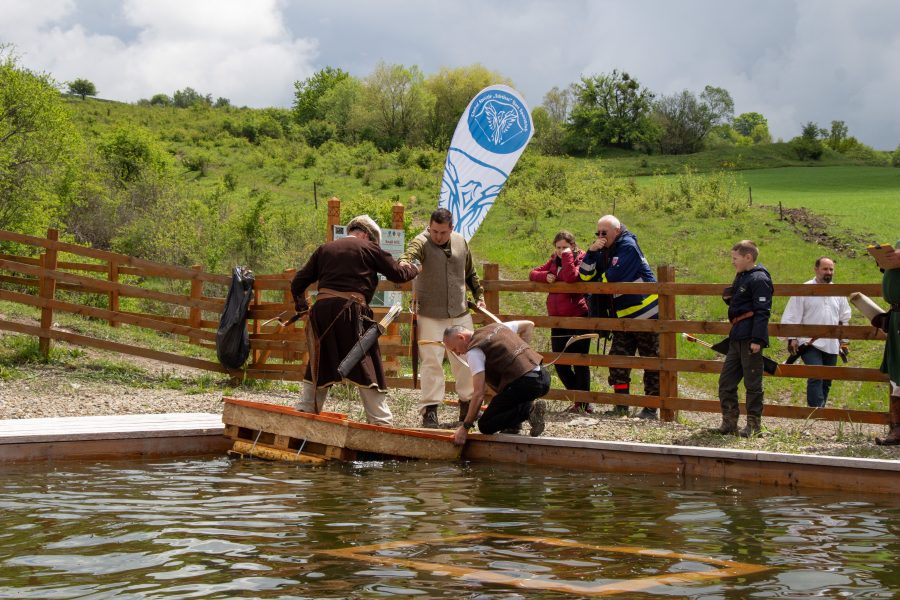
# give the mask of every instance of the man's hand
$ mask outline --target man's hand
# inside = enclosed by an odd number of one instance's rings
[[[556,280],[556,276],[552,273],[548,273],[546,277],[546,282],[549,283],[554,283]]]
[[[849,347],[847,343],[841,343],[839,349],[839,355],[845,363],[849,354]]]
[[[750,351],[752,354],[759,353],[761,349],[761,345],[760,344],[751,342],[750,347]]]
[[[597,251],[601,250],[606,247],[608,243],[608,239],[604,237],[600,237],[595,240],[588,248],[589,251]]]
[[[453,443],[460,446],[464,445],[467,439],[468,431],[464,425],[460,425],[456,431],[453,438]]]
[[[294,301],[295,311],[298,313],[302,313],[308,310],[309,306],[304,297],[300,296],[301,297],[294,297]]]
[[[476,304],[479,308],[486,309],[486,305],[483,299],[479,299]]]
[[[793,355],[797,354],[799,349],[799,343],[797,339],[789,339],[788,344],[789,354]]]

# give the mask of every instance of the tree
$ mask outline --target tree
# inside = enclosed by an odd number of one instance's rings
[[[900,145],[899,144],[891,156],[891,163],[893,167],[900,167]]]
[[[650,116],[654,95],[626,72],[614,70],[610,73],[583,78],[574,87],[575,100],[567,128],[569,146],[576,153],[591,154],[603,146],[614,146],[629,149],[647,147],[654,141],[657,133]]]
[[[423,140],[425,117],[429,114],[433,99],[424,85],[424,78],[417,65],[407,68],[402,65],[391,65],[381,62],[365,81],[362,102],[356,105],[361,111],[359,121],[362,127],[370,131],[371,140],[382,150],[392,151],[403,145],[416,145]]]
[[[680,94],[660,98],[654,105],[655,116],[661,127],[661,135],[659,141],[661,152],[668,154],[679,154],[696,152],[702,149],[705,137],[714,127],[728,122],[733,114],[733,102],[728,92],[722,88],[706,86],[698,99],[692,92],[685,90]]]
[[[767,120],[762,114],[755,112],[749,112],[743,113],[733,119],[732,126],[739,134],[746,136],[751,136],[753,129],[759,125],[765,125],[767,130]]]
[[[319,103],[324,95],[342,81],[351,76],[340,68],[327,66],[303,81],[295,81],[295,101],[293,107],[294,117],[298,124],[302,125],[314,120],[323,118]]]
[[[461,116],[467,105],[481,89],[494,84],[512,84],[509,79],[478,64],[451,69],[443,68],[437,73],[426,79],[425,86],[433,97],[433,106],[428,118],[427,133],[428,141],[434,148],[447,148]]]
[[[535,130],[534,144],[543,154],[552,155],[558,155],[564,153],[565,126],[569,113],[572,96],[572,87],[561,91],[558,87],[554,87],[544,95],[543,104],[532,111],[532,118]]]
[[[173,102],[172,98],[167,95],[162,93],[158,93],[151,97],[149,103],[154,106],[171,106]]]
[[[77,180],[72,158],[77,155],[80,141],[55,83],[49,76],[32,72],[19,66],[18,60],[9,47],[0,45],[0,228],[35,233],[40,232],[54,222],[62,205],[74,196]]]
[[[810,121],[803,125],[801,136],[792,139],[789,144],[801,160],[811,159],[812,160],[819,160],[824,152],[824,147],[820,138],[827,136],[829,132],[821,128],[815,123]]]
[[[205,96],[190,87],[187,87],[182,90],[175,91],[173,95],[173,103],[175,107],[182,108],[189,108],[198,105],[203,105],[210,106],[212,103],[211,95],[208,94]]]
[[[98,93],[94,83],[86,79],[80,78],[68,83],[68,93],[81,96],[81,100],[85,100],[86,96],[96,96]]]

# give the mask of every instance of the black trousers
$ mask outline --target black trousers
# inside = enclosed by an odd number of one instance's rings
[[[556,373],[566,389],[571,390],[580,390],[589,391],[591,379],[589,366],[578,366],[555,364]],[[551,328],[551,350],[556,353],[561,352],[571,337],[592,332],[585,330],[558,328]],[[590,352],[590,339],[576,341],[566,349],[566,353],[581,353],[586,354]]]
[[[516,427],[527,420],[534,401],[548,392],[550,388],[550,376],[547,370],[542,367],[539,372],[533,371],[515,380],[494,396],[478,421],[478,428],[481,433],[492,434],[504,429]]]
[[[761,417],[763,408],[763,357],[762,352],[750,353],[751,340],[744,340],[730,340],[728,352],[719,379],[719,396],[722,414],[730,414],[736,417],[739,413],[738,384],[743,379],[746,390],[746,407],[748,416]]]

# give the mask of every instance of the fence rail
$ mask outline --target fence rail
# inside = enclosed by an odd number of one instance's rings
[[[122,343],[63,330],[53,325],[53,313],[67,313],[177,336],[203,348],[215,348],[216,330],[230,276],[206,272],[201,266],[187,267],[170,265],[58,241],[55,229],[44,238],[0,230],[0,241],[13,242],[42,252],[38,257],[0,254],[0,300],[41,309],[40,326],[9,319],[0,319],[0,330],[39,337],[42,352],[49,353],[51,339],[226,374],[234,378],[302,381],[307,347],[302,321],[286,329],[262,322],[293,310],[289,287],[294,271],[256,275],[255,298],[248,313],[252,359],[244,370],[228,370],[213,360]],[[556,357],[559,364],[658,370],[660,374],[660,396],[632,395],[551,389],[547,399],[660,408],[662,418],[672,420],[678,410],[719,413],[719,401],[681,397],[678,373],[719,373],[723,362],[679,357],[677,339],[681,333],[727,335],[731,326],[727,322],[677,319],[676,299],[684,296],[719,296],[726,284],[677,283],[673,266],[658,267],[658,283],[598,283],[550,284],[500,279],[499,265],[486,263],[482,280],[487,308],[504,320],[529,319],[539,328],[567,328],[594,331],[654,332],[660,335],[660,357],[628,357],[599,354],[541,353],[547,363]],[[617,293],[658,293],[660,312],[657,320],[601,319],[501,313],[499,295],[548,292]],[[889,423],[886,412],[783,405],[766,403],[763,414],[777,417],[879,424]],[[380,343],[391,387],[412,389],[412,378],[401,374],[400,359],[408,359],[411,316],[403,312]],[[769,335],[783,337],[823,337],[862,340],[884,340],[884,334],[871,326],[786,325],[770,323]],[[884,374],[872,368],[793,365],[780,365],[775,377],[877,382],[888,380]],[[776,284],[776,296],[833,296],[859,292],[879,297],[879,283],[846,284],[819,286],[800,284]],[[181,312],[182,316],[121,309],[122,297],[161,303]],[[183,294],[150,288],[152,280],[171,287],[178,282],[191,288]],[[329,228],[340,221],[339,202],[329,200]],[[380,282],[379,290],[409,292],[412,286]],[[96,262],[58,261],[60,253]],[[96,295],[107,296],[107,308],[97,307]],[[394,212],[395,225],[403,222],[402,206]],[[55,297],[58,291],[70,293],[65,299]],[[206,292],[207,285],[215,287],[216,296]],[[483,316],[475,315],[475,323],[485,323]],[[129,284],[118,280],[122,276],[131,278]],[[387,309],[375,309],[377,316]]]

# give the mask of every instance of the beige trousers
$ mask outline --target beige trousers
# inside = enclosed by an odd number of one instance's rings
[[[378,425],[392,425],[392,414],[387,404],[386,393],[380,392],[375,388],[356,387],[362,400],[368,423]],[[311,383],[303,382],[300,400],[294,405],[298,411],[310,413],[317,413],[323,410],[329,387],[315,389]]]
[[[456,384],[456,391],[460,401],[468,401],[472,398],[474,390],[471,372],[468,367],[449,355],[449,351],[439,345],[428,344],[419,346],[420,363],[419,374],[421,393],[419,408],[422,413],[426,407],[443,403],[445,396],[445,377],[442,362],[446,353]],[[474,328],[471,315],[467,313],[459,317],[440,319],[425,317],[420,314],[417,318],[419,330],[418,339],[423,340],[431,340],[442,341],[445,328],[454,325],[460,325],[470,330]]]

